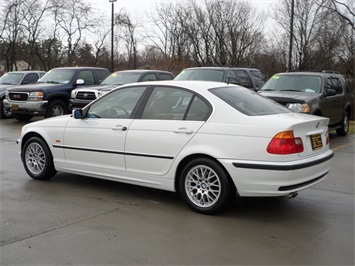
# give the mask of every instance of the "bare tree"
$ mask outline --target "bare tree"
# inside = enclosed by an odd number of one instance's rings
[[[137,41],[136,32],[137,24],[133,22],[133,20],[130,16],[125,10],[121,10],[116,16],[115,20],[115,24],[118,26],[119,32],[118,30],[118,35],[119,39],[124,41],[124,45],[126,49],[127,53],[128,68],[132,68],[135,69],[138,67],[137,56]]]
[[[18,60],[19,49],[19,45],[23,38],[23,30],[22,25],[24,18],[21,11],[23,4],[21,0],[9,0],[4,7],[4,11],[5,15],[4,15],[1,23],[2,27],[0,31],[1,32],[0,39],[4,43],[5,49],[4,55],[6,62],[6,70],[10,71],[17,70],[17,65],[16,60]]]
[[[57,13],[56,19],[56,23],[63,32],[67,42],[66,51],[67,49],[67,65],[73,65],[75,58],[75,53],[83,37],[83,32],[88,31],[92,27],[92,23],[90,19],[91,6],[83,0],[51,0],[54,7]]]
[[[44,27],[42,25],[45,13],[50,9],[50,0],[46,0],[42,7],[41,2],[34,0],[28,0],[23,2],[23,8],[21,9],[23,17],[24,17],[22,26],[23,26],[28,45],[27,57],[28,67],[30,69],[34,68],[35,66],[36,59],[34,55],[36,55],[36,48],[39,44],[39,36],[42,31]]]

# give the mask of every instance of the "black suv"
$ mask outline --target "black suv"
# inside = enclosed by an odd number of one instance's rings
[[[121,85],[130,83],[147,81],[164,80],[171,80],[175,77],[171,72],[158,70],[147,70],[140,69],[136,70],[128,70],[118,71],[113,73],[104,80],[98,85],[93,87],[83,87],[76,89],[72,91],[71,96],[69,107],[70,110],[78,108],[82,108],[92,101],[111,90]]]
[[[293,111],[328,117],[330,119],[329,126],[330,130],[335,130],[339,136],[346,136],[349,128],[349,120],[353,110],[354,96],[347,85],[344,77],[337,72],[331,71],[324,71],[320,72],[296,72],[280,73],[273,76],[269,79],[259,91],[259,93],[287,107]]]
[[[239,85],[250,89],[256,91],[258,91],[265,82],[265,77],[259,69],[255,68],[229,67],[193,67],[191,68],[187,68],[183,70],[176,76],[174,80],[200,80],[222,82],[231,83]]]

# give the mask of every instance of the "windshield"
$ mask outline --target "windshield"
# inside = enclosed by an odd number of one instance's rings
[[[53,69],[46,73],[39,81],[39,82],[44,83],[65,84],[69,83],[72,79],[76,71],[77,70],[71,69]]]
[[[22,73],[5,73],[0,79],[0,85],[15,85],[19,84],[24,74]]]
[[[321,78],[317,76],[305,75],[275,75],[271,78],[270,78],[260,90],[261,91],[283,91],[315,93],[319,93],[321,90]]]
[[[242,113],[250,116],[267,115],[285,113],[293,112],[281,105],[269,99],[250,90],[244,89],[237,87],[228,86],[226,87],[213,89],[209,90],[215,95],[237,110]]]
[[[220,70],[212,69],[186,69],[182,71],[181,71],[179,75],[174,78],[174,80],[196,80],[211,81],[222,82],[223,80],[224,71]]]
[[[137,82],[139,78],[140,78],[142,74],[140,73],[113,73],[101,82],[102,85],[120,85]]]

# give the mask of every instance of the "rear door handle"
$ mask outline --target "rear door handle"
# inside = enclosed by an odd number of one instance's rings
[[[174,133],[178,133],[191,134],[193,133],[193,130],[185,128],[180,128],[176,130],[174,130]]]
[[[122,131],[126,131],[127,129],[127,127],[122,125],[117,125],[111,128],[111,129],[115,131],[120,131],[118,130]]]

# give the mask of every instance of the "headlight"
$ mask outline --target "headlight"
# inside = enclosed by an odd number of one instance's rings
[[[308,104],[292,103],[290,103],[287,107],[294,112],[303,113],[310,113],[310,108]]]
[[[43,99],[43,92],[39,91],[40,92],[30,92],[29,95],[29,101],[39,101]]]
[[[71,98],[75,99],[73,98],[75,98],[78,91],[79,90],[72,90],[71,93]]]

